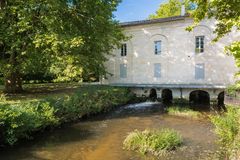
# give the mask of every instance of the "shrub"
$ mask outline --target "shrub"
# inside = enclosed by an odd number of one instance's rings
[[[30,134],[35,131],[43,129],[48,126],[58,124],[58,119],[54,114],[54,109],[50,106],[48,102],[43,101],[39,102],[22,104],[14,106],[12,105],[8,105],[0,106],[0,118],[1,142],[3,143],[12,145],[18,141],[18,139],[23,138],[30,138]]]
[[[200,117],[201,113],[197,111],[195,111],[191,109],[186,107],[174,106],[173,107],[169,107],[167,110],[167,111],[169,115],[182,116],[187,117],[196,118]]]
[[[133,98],[133,94],[132,94],[125,88],[118,88],[103,86],[87,86],[83,87],[72,96],[55,99],[50,98],[36,102],[31,102],[16,104],[6,104],[0,103],[0,144],[7,144],[12,145],[22,138],[31,138],[30,135],[34,132],[38,131],[43,130],[47,127],[53,127],[62,123],[75,120],[80,118],[85,115],[95,114],[102,112],[106,112],[110,110],[115,106],[125,104]]]
[[[123,143],[124,149],[130,150],[134,150],[143,154],[150,152],[151,153],[156,156],[161,154],[167,151],[173,150],[175,149],[182,144],[182,139],[179,133],[173,130],[169,129],[163,129],[161,130],[146,130],[142,132],[137,130],[133,132],[129,133],[129,134],[126,138]]]
[[[55,100],[51,100],[52,105],[54,106],[57,111],[57,116],[61,117],[62,121],[69,121],[74,120],[80,118],[85,115],[96,114],[102,112],[107,112],[114,108],[115,106],[122,105],[128,103],[132,98],[133,100],[134,96],[128,89],[124,88],[119,88],[103,86],[85,86],[87,87],[83,87],[72,96],[70,97],[65,98],[67,99],[62,98]]]
[[[222,115],[220,115],[210,116],[211,120],[215,127],[215,133],[217,134],[218,138],[218,143],[220,146],[219,159],[235,159],[239,158],[240,150],[240,108],[228,107],[228,112],[227,112]]]
[[[0,92],[0,103],[6,103],[7,100],[5,94],[1,94]]]

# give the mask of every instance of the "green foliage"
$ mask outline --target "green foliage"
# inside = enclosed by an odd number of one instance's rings
[[[1,93],[3,94],[0,93],[0,103],[6,103],[7,99],[5,94]]]
[[[53,72],[58,76],[65,81],[74,79],[81,74],[82,68],[100,75],[106,74],[104,63],[107,59],[106,58],[113,48],[120,45],[121,41],[126,39],[117,21],[113,20],[113,11],[115,11],[120,0],[75,0],[70,4],[65,0],[50,1],[46,0],[42,0],[38,1],[34,0],[2,0],[0,7],[0,72],[4,74],[5,79],[11,78],[13,74],[18,76],[17,80],[9,79],[16,82],[22,75],[39,73],[48,74]],[[61,60],[64,61],[63,65],[59,64]],[[9,83],[10,86],[16,83]]]
[[[240,67],[240,41],[236,41],[234,42],[229,46],[228,46],[225,48],[226,52],[230,52],[230,54],[232,54],[234,56],[237,68],[238,67]],[[236,76],[240,76],[240,72],[239,71],[236,75]],[[240,19],[239,20],[240,22]],[[240,26],[239,27],[240,29]]]
[[[192,16],[193,16],[196,23],[200,22],[202,20],[207,17],[208,18],[214,18],[218,21],[216,27],[215,32],[217,35],[217,39],[221,38],[222,37],[226,34],[230,32],[235,25],[239,30],[240,28],[240,10],[239,12],[240,5],[239,1],[225,0],[204,1],[200,0],[192,0],[193,2],[197,4],[197,9],[193,12]]]
[[[126,138],[123,143],[124,149],[130,150],[134,150],[144,154],[149,152],[157,156],[167,151],[173,150],[175,149],[183,143],[182,139],[179,133],[174,130],[167,129],[163,129],[161,130],[146,130],[142,132],[137,130],[133,132],[129,133],[129,134]]]
[[[0,127],[2,132],[1,133],[1,143],[6,143],[12,145],[18,141],[18,139],[23,138],[30,138],[29,135],[32,132],[46,128],[48,126],[50,126],[58,124],[58,118],[54,115],[55,113],[54,109],[52,108],[48,102],[40,101],[42,102],[33,103],[29,103],[17,105],[13,105],[9,106],[9,105],[0,106]]]
[[[180,16],[181,12],[181,5],[182,5],[180,1],[178,0],[169,0],[169,1],[160,5],[158,10],[157,10],[155,14],[151,14],[149,17],[149,19],[163,18],[175,16]],[[185,0],[184,2],[186,10],[188,11],[186,12],[191,12],[191,10],[195,9],[194,3],[193,5],[189,0]]]
[[[231,96],[236,96],[237,94],[240,90],[240,85],[239,81],[237,82],[233,85],[228,86],[227,90],[227,94]]]
[[[55,99],[48,99],[34,102],[30,102],[15,104],[6,104],[0,103],[0,144],[7,144],[12,145],[16,143],[19,139],[26,138],[31,138],[30,135],[34,132],[38,131],[43,130],[47,127],[53,127],[60,124],[78,119],[85,115],[96,114],[102,112],[106,112],[110,110],[116,106],[125,104],[135,97],[130,93],[128,89],[124,88],[118,88],[103,86],[84,86],[72,96]]]
[[[76,64],[76,62],[74,56],[69,56],[69,55],[67,56],[57,57],[55,62],[53,62],[51,68],[50,66],[49,72],[54,75],[55,75],[56,78],[52,81],[57,82],[73,82],[71,81],[78,82],[82,82],[83,80],[82,81],[83,66]]]
[[[104,86],[87,86],[83,87],[72,96],[65,99],[61,98],[57,100],[52,100],[52,102],[51,102],[57,111],[57,115],[63,120],[61,121],[67,121],[77,119],[85,115],[94,114],[96,114],[102,112],[106,112],[110,110],[114,107],[118,105],[125,104],[135,97],[134,96],[134,95],[126,89],[124,88],[116,88]]]
[[[195,111],[187,107],[179,106],[172,106],[168,108],[167,109],[168,114],[178,116],[188,117],[195,118],[199,118],[201,115],[201,113],[197,111]]]
[[[215,133],[217,134],[218,138],[218,143],[220,146],[220,150],[219,155],[218,155],[220,159],[234,159],[238,157],[240,153],[240,127],[240,108],[228,107],[228,112],[227,112],[222,115],[211,116],[211,120],[215,127]]]
[[[214,32],[216,33],[216,38],[213,40],[216,41],[223,37],[227,34],[233,30],[235,30],[239,31],[240,29],[240,4],[238,0],[214,0],[210,1],[196,0],[190,0],[198,5],[197,6],[196,10],[191,14],[194,19],[195,24],[194,25],[187,28],[187,30],[192,30],[199,22],[205,18],[215,18],[217,21],[216,27]],[[233,42],[230,46],[226,47],[226,50],[231,53],[234,57],[236,61],[237,66],[239,67],[240,65],[239,58],[240,60],[240,43],[238,39],[237,41]]]

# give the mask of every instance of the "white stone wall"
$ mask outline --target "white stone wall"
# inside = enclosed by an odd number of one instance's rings
[[[207,88],[209,89],[203,88],[195,89],[187,88],[183,89],[177,88],[170,88],[170,89],[172,92],[173,99],[184,99],[189,100],[189,95],[190,97],[191,92],[198,90],[205,91],[209,94],[211,100],[217,100],[218,97],[221,92],[224,92],[224,89],[213,89]],[[132,88],[131,90],[139,97],[149,97],[151,88]],[[162,98],[162,91],[166,88],[154,88],[157,92],[157,96],[158,98]]]
[[[240,35],[239,32],[233,31],[233,32],[216,43],[212,43],[212,39],[214,38],[213,32],[215,21],[213,20],[208,20],[204,21],[191,32],[185,30],[186,27],[192,24],[192,21],[189,17],[184,20],[181,20],[169,22],[154,24],[133,26],[124,28],[126,35],[131,36],[131,39],[124,43],[127,43],[127,56],[122,58],[120,54],[121,50],[117,49],[113,51],[113,56],[109,57],[109,61],[105,64],[108,70],[113,75],[106,78],[103,83],[112,84],[200,84],[198,85],[205,84],[228,85],[234,82],[234,74],[236,70],[233,57],[229,56],[224,53],[224,47],[229,44],[234,40],[240,39]],[[204,53],[195,54],[195,36],[205,36],[205,44]],[[195,80],[195,63],[205,63],[205,79],[201,80]],[[154,42],[159,40],[162,40],[162,51],[161,55],[154,55]],[[161,63],[161,78],[154,78],[154,63]],[[120,64],[127,64],[127,78],[120,78]]]

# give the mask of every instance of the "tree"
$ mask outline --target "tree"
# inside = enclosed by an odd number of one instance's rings
[[[182,2],[181,4],[180,0],[170,0],[166,3],[164,3],[160,5],[158,11],[157,9],[156,13],[149,16],[149,19],[163,18],[167,17],[178,16],[181,14],[181,8]],[[195,5],[189,1],[187,0],[185,2],[184,0],[185,7],[187,11],[188,12],[189,12],[195,8]]]
[[[0,0],[0,70],[3,74],[5,79],[5,91],[13,93],[22,91],[22,75],[30,71],[37,70],[45,67],[47,72],[51,66],[62,57],[72,56],[70,59],[74,60],[74,65],[84,67],[90,67],[101,75],[106,73],[103,63],[106,61],[106,57],[115,46],[119,46],[121,41],[126,39],[117,21],[114,21],[112,12],[115,10],[120,0],[46,0]]]
[[[196,10],[192,13],[192,17],[194,18],[194,25],[187,28],[190,31],[202,20],[206,18],[213,18],[217,20],[217,21],[216,27],[214,32],[216,35],[216,39],[215,37],[214,41],[217,41],[233,30],[235,30],[239,31],[240,29],[240,4],[239,0],[210,0],[212,1],[206,0],[193,0],[191,1],[197,5],[197,6]],[[231,45],[226,47],[226,51],[232,54],[234,57],[236,61],[237,66],[240,67],[240,38],[239,36],[239,40],[232,42],[232,44]]]

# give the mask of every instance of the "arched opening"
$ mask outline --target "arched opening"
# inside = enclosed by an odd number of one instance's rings
[[[219,106],[224,105],[224,98],[225,94],[226,93],[222,92],[220,94],[219,92],[218,99],[218,104]]]
[[[200,90],[196,90],[196,91],[191,92],[189,98],[190,104],[197,105],[209,105],[210,103],[210,96],[208,92]]]
[[[172,103],[173,98],[172,91],[169,89],[165,89],[163,90],[162,91],[162,101],[164,104],[168,104]]]
[[[224,109],[222,110],[226,110],[226,108],[224,102],[225,92],[220,92],[222,93],[219,93],[218,97],[218,101],[217,105],[219,106],[217,106],[219,110]]]
[[[150,92],[149,96],[150,100],[155,101],[157,98],[157,93],[156,89],[152,88],[150,91]]]

